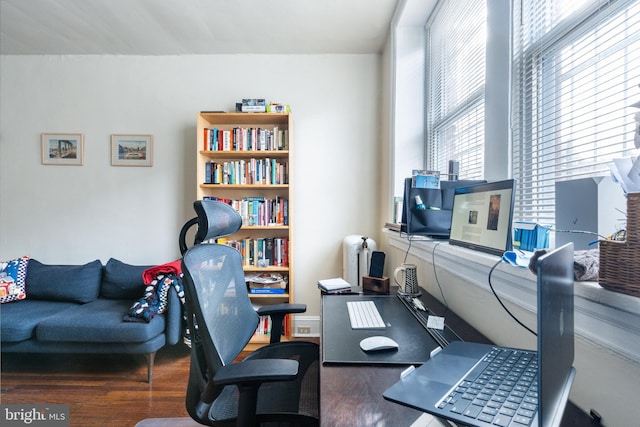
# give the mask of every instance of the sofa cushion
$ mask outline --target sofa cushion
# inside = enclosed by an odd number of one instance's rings
[[[45,265],[32,258],[27,269],[26,286],[28,299],[85,303],[95,300],[98,296],[102,277],[102,265],[100,261],[96,260],[83,265]]]
[[[43,320],[53,315],[61,313],[70,308],[78,306],[78,304],[70,302],[59,302],[32,300],[27,299],[0,306],[0,336],[3,343],[24,341],[35,337],[35,330],[38,324]]]
[[[25,281],[29,256],[25,256],[4,262],[0,262],[0,303],[6,303],[24,299],[26,298],[25,285]]]
[[[108,261],[103,270],[102,287],[101,285],[100,296],[104,298],[115,299],[129,299],[134,300],[142,297],[145,287],[142,276],[143,271],[153,266],[139,266],[127,264],[111,257]]]
[[[128,311],[131,304],[130,300],[101,299],[85,304],[79,305],[72,309],[51,316],[39,323],[36,329],[37,340],[48,341],[84,342],[88,345],[93,342],[144,342],[164,332],[165,328],[165,320],[163,315],[155,316],[150,323],[140,322],[124,322],[123,317]]]

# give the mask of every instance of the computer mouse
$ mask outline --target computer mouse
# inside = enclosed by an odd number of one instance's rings
[[[366,352],[394,349],[398,349],[398,345],[393,339],[383,336],[371,336],[360,341],[360,348]]]

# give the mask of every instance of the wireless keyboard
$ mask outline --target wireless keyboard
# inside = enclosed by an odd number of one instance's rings
[[[373,301],[348,301],[347,305],[349,317],[352,329],[384,329],[386,326]]]

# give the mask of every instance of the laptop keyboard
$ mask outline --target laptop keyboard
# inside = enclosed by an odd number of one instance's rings
[[[521,427],[530,425],[538,409],[537,358],[537,352],[494,348],[454,389],[440,400],[437,406],[441,409],[499,426]]]
[[[352,329],[384,329],[386,326],[373,301],[369,300],[370,301],[351,301],[347,302],[348,313]]]

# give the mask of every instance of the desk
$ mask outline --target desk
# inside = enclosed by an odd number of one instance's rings
[[[387,366],[322,364],[320,368],[320,416],[321,426],[331,427],[366,426],[394,427],[409,426],[421,416],[422,412],[387,401],[383,398],[382,392],[399,380],[400,373],[408,366],[388,365]],[[486,343],[491,342],[454,313],[446,308],[434,297],[422,290],[421,299],[426,306],[438,315],[446,317],[446,323],[464,340]],[[590,426],[590,417],[569,402],[565,411],[562,426]],[[320,346],[322,355],[323,335],[334,332],[321,330]],[[322,298],[340,298],[340,295],[323,295]],[[392,294],[397,290],[392,289]],[[340,333],[345,331],[334,331]]]

